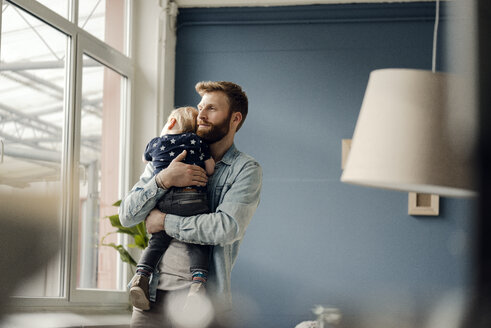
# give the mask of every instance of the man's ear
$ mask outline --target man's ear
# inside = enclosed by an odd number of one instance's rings
[[[240,123],[242,120],[242,114],[239,112],[234,112],[232,115],[232,120],[231,120],[234,125],[235,125],[235,126],[237,130],[237,127]]]

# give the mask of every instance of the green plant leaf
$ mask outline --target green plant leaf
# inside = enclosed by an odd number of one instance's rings
[[[116,233],[116,231],[111,231],[113,232],[109,232],[104,235],[101,239],[101,245],[105,246],[106,244],[104,242],[105,238],[108,237],[108,236]]]
[[[117,233],[121,233],[129,235],[135,240],[135,243],[126,246],[130,248],[138,247],[144,250],[148,245],[148,236],[146,230],[145,222],[142,222],[135,226],[131,227],[124,227],[121,223],[119,217],[119,213],[114,215],[104,217],[109,220],[112,227],[118,229],[110,232],[101,238],[101,245],[114,248],[120,255],[122,261],[136,267],[137,263],[125,248],[121,245],[117,245],[114,243],[104,243],[105,238],[110,235]],[[121,206],[121,199],[113,204],[113,206]]]
[[[119,233],[123,233],[128,234],[132,236],[137,235],[139,234],[137,229],[135,229],[135,227],[128,228],[124,227],[120,228],[118,228],[117,232]]]
[[[120,255],[122,261],[136,267],[137,263],[125,248],[121,245],[117,245],[113,243],[109,243],[107,244],[103,244],[101,245],[106,246],[114,248]]]
[[[146,236],[147,235],[145,222],[144,221],[135,226],[137,228],[138,232],[138,234],[142,236]]]
[[[137,225],[135,227],[138,231],[139,234],[144,235],[148,232],[146,232],[146,227],[145,222],[144,220],[143,222],[141,222]]]
[[[147,245],[146,246],[147,241],[145,240],[146,238],[146,236],[136,235],[134,236],[135,244],[142,249],[145,249]]]
[[[142,222],[136,226],[139,232],[139,235],[142,237],[143,241],[142,248],[145,249],[148,245],[148,240],[149,240],[146,228],[145,221]]]
[[[117,214],[113,215],[104,217],[109,219],[112,226],[116,228],[124,228],[121,223],[119,219],[119,215]]]

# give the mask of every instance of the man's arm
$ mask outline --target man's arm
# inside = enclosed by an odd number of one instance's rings
[[[174,238],[188,243],[218,245],[230,244],[242,238],[249,223],[259,203],[259,199],[262,182],[262,170],[257,162],[248,162],[242,169],[228,191],[226,193],[222,202],[216,209],[215,213],[203,214],[184,218],[179,216],[168,214],[165,215],[164,224],[166,233]]]
[[[147,164],[144,172],[140,177],[140,179],[122,201],[119,210],[119,216],[122,225],[128,227],[133,226],[145,220],[149,213],[155,206],[158,199],[164,195],[168,188],[173,186],[182,187],[197,185],[205,186],[207,182],[206,172],[201,167],[194,165],[189,165],[181,162],[186,156],[186,151],[184,151],[176,157],[167,168],[161,171],[157,176],[153,177],[153,166],[151,163]]]
[[[126,227],[130,227],[144,221],[150,211],[155,207],[157,199],[164,195],[166,191],[165,189],[159,188],[153,175],[154,168],[152,163],[148,163],[146,166],[144,171],[139,180],[125,197],[123,198],[119,208],[119,216],[121,224]]]

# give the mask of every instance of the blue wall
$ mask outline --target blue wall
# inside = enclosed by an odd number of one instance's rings
[[[293,7],[199,9],[181,9],[179,18],[176,75],[176,105],[195,105],[200,101],[194,90],[195,82],[202,80],[230,80],[242,85],[249,97],[250,111],[244,126],[235,138],[239,149],[254,156],[263,166],[264,182],[261,203],[249,228],[233,273],[234,300],[242,315],[242,327],[293,327],[301,321],[315,318],[309,310],[317,303],[341,308],[344,326],[355,327],[387,326],[408,327],[402,321],[418,327],[431,314],[432,308],[449,292],[465,287],[467,283],[469,260],[465,243],[472,215],[472,203],[467,200],[441,199],[440,216],[436,218],[407,216],[407,193],[359,187],[340,183],[341,139],[352,136],[370,71],[387,67],[431,69],[434,4],[413,3],[409,4],[333,5]],[[440,67],[444,64],[445,56],[439,56]]]

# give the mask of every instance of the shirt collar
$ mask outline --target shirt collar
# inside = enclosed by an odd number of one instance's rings
[[[220,162],[222,162],[225,164],[230,166],[233,162],[234,158],[235,158],[238,151],[235,146],[235,144],[232,144],[231,146],[226,152],[222,158]]]

